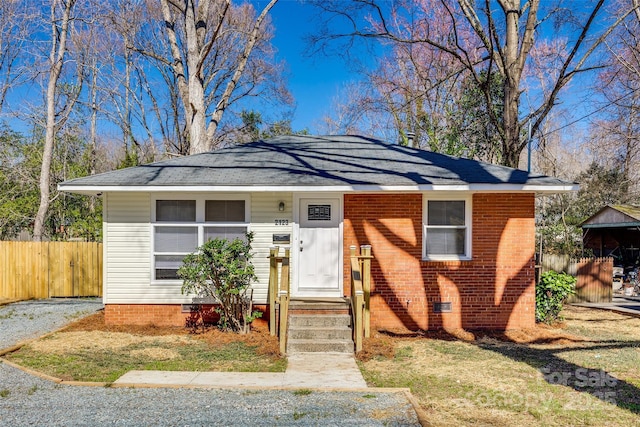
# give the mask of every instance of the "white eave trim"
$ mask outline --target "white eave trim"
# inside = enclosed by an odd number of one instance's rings
[[[521,191],[539,193],[561,193],[578,191],[580,186],[576,184],[560,185],[496,184],[461,184],[459,185],[409,185],[405,186],[381,185],[304,186],[279,186],[275,185],[243,186],[157,186],[150,185],[130,186],[93,186],[71,185],[58,185],[58,190],[68,192],[92,195],[111,192],[135,192],[154,193],[179,191],[184,192],[299,192],[403,192],[446,191],[485,192],[517,192]]]

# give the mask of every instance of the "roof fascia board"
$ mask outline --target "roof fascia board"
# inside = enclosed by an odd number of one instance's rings
[[[540,193],[560,193],[578,191],[579,185],[550,185],[494,184],[464,184],[460,185],[419,185],[411,186],[369,185],[310,186],[193,186],[148,186],[144,185],[132,186],[95,186],[73,185],[58,185],[58,190],[68,192],[87,194],[94,194],[108,192],[172,192],[176,191],[197,192],[365,192],[390,191],[403,192],[426,191],[465,191],[488,192],[511,192],[520,191]]]
[[[613,223],[591,224],[584,224],[580,227],[587,229],[613,228],[640,227],[640,222],[625,222],[623,223]]]

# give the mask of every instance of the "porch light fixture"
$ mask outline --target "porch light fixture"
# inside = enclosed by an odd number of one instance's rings
[[[279,212],[284,212],[285,208],[285,203],[282,201],[280,201],[278,205],[278,208]]]

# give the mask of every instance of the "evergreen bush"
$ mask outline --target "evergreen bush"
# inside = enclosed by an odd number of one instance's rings
[[[219,314],[220,318],[218,325],[220,329],[244,333],[248,331],[250,323],[262,314],[258,311],[252,311],[251,294],[249,293],[251,282],[257,280],[252,263],[251,244],[253,237],[253,233],[246,233],[246,239],[237,238],[231,241],[217,238],[206,242],[193,253],[186,256],[178,272],[178,276],[183,280],[182,294],[195,294],[202,298],[214,299],[216,306],[215,311]]]
[[[553,271],[549,271],[542,274],[536,288],[536,309],[535,313],[537,322],[552,323],[556,321],[562,320],[560,313],[563,307],[563,304],[569,296],[575,293],[575,286],[577,279],[574,277],[565,273],[560,273]]]

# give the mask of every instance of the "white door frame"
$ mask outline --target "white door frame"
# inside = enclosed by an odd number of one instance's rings
[[[339,294],[337,297],[344,297],[343,273],[344,269],[343,239],[344,205],[344,198],[342,193],[326,192],[306,192],[302,193],[293,193],[293,240],[291,243],[292,256],[291,257],[291,273],[292,277],[291,296],[294,297],[298,296],[299,274],[300,244],[300,205],[301,199],[316,198],[332,198],[338,200],[339,210],[339,223],[338,227],[339,231],[338,246],[340,263],[338,276],[339,284]]]

